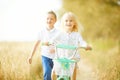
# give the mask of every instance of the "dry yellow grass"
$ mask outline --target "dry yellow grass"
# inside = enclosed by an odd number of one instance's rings
[[[88,80],[88,77],[91,77],[91,80],[120,80],[120,63],[119,44],[120,46],[119,42],[112,40],[93,40],[95,41],[91,41],[91,42],[93,46],[93,50],[91,51],[85,52],[87,51],[82,50],[81,55],[80,67],[79,71],[80,71],[78,75],[78,79],[87,80]],[[32,65],[28,64],[27,60],[34,45],[34,42],[0,42],[0,80],[43,80],[41,63],[41,59],[39,49],[37,50],[35,55],[33,59],[33,63],[31,64]],[[86,69],[85,67],[86,65]],[[88,73],[89,71],[89,75]],[[95,74],[92,74],[93,73]]]
[[[40,80],[42,77],[42,69],[39,55],[38,50],[36,53],[33,59],[33,63],[31,64],[32,65],[28,64],[27,60],[29,56],[33,46],[34,45],[33,42],[1,42],[0,45],[0,80]]]

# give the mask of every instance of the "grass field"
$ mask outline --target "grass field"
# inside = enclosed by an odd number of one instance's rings
[[[41,58],[37,55],[39,55],[38,50],[36,53],[33,59],[33,63],[31,64],[32,65],[28,64],[27,60],[33,47],[34,43],[35,42],[0,42],[0,80],[43,80],[41,79],[42,77],[42,70],[41,63],[39,58]]]
[[[39,49],[37,50],[35,55],[33,59],[33,63],[31,64],[32,65],[28,64],[27,60],[29,56],[34,45],[34,42],[0,42],[0,80],[43,80],[42,77],[42,72],[41,61],[40,56]],[[116,40],[95,40],[90,42],[92,45],[93,46],[93,50],[91,51],[85,52],[87,51],[82,50],[81,55],[82,59],[86,59],[89,64],[91,64],[92,67],[96,69],[95,75],[97,75],[97,80],[120,80],[120,54],[119,50],[120,46],[120,42]],[[84,80],[86,79],[81,79]]]

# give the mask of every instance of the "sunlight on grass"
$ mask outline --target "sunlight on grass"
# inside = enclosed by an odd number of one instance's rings
[[[29,56],[32,49],[33,43],[25,42],[27,43],[21,42],[1,42],[0,45],[0,50],[1,48],[0,53],[0,73],[3,73],[0,76],[0,80],[40,80],[42,77],[42,70],[41,66],[40,57],[36,55],[39,55],[38,50],[37,53],[34,57],[33,59],[33,63],[31,64],[32,65],[28,64],[27,59]]]
[[[97,77],[98,75],[98,80],[119,80],[120,78],[120,61],[119,63],[120,59],[119,48],[119,44],[117,43],[120,43],[116,40],[117,41],[113,40],[93,40],[92,45],[93,43],[93,50],[90,52],[86,54],[82,54],[83,57],[89,61],[87,62],[89,62],[97,69],[96,72]],[[85,51],[84,53],[86,53]]]
[[[33,63],[31,64],[32,65],[28,64],[27,60],[34,45],[34,42],[0,42],[0,80],[42,80],[43,76],[42,75],[41,58],[39,53],[39,49],[37,50],[35,55],[33,59]],[[98,78],[98,80],[119,80],[120,78],[120,62],[119,45],[117,39],[116,41],[112,40],[95,40],[91,41],[93,46],[93,50],[91,51],[87,51],[81,50],[81,56],[82,58],[87,60],[92,66],[95,70],[95,72]]]

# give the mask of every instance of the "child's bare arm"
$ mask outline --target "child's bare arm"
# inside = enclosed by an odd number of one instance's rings
[[[32,59],[38,46],[40,42],[41,41],[37,41],[35,44],[35,45],[31,54],[29,58],[28,59],[30,65],[32,63]]]

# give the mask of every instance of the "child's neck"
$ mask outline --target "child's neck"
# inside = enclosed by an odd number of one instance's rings
[[[67,30],[65,31],[69,34],[73,32],[72,30]]]
[[[47,27],[48,32],[49,31],[53,29],[55,27]]]

